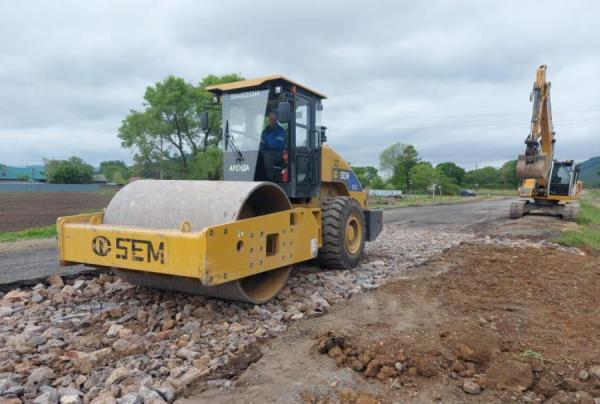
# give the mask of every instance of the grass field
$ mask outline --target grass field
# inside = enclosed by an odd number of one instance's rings
[[[578,229],[564,232],[556,241],[562,244],[579,247],[587,247],[600,252],[600,190],[587,190],[580,202],[581,209],[577,221],[579,225]]]
[[[35,239],[55,237],[56,235],[56,225],[49,225],[47,226],[27,229],[25,230],[10,232],[0,232],[0,242],[11,242],[28,239]]]
[[[421,194],[404,195],[404,198],[399,200],[390,200],[386,201],[385,198],[374,198],[369,200],[369,207],[376,208],[390,208],[406,206],[439,204],[471,202],[477,201],[493,197],[506,196],[516,196],[516,190],[480,189],[475,197],[465,197],[444,195],[433,197],[431,195]]]

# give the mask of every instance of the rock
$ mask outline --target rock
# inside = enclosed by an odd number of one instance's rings
[[[0,398],[0,404],[22,404],[22,403],[21,399],[20,399],[16,397],[12,398]]]
[[[579,404],[595,404],[595,400],[593,396],[589,393],[585,391],[577,391],[575,394],[575,402]]]
[[[417,372],[420,376],[427,377],[431,377],[435,376],[438,372],[437,368],[428,360],[424,358],[420,358],[416,363],[416,368]]]
[[[585,381],[589,378],[589,375],[587,371],[583,370],[582,369],[579,373],[578,371],[578,375],[577,375],[580,380]]]
[[[399,372],[401,372],[403,371],[405,367],[403,363],[401,362],[396,362],[394,365],[395,369]]]
[[[202,377],[209,373],[209,368],[202,369],[192,368],[185,373],[181,376],[177,378],[170,380],[171,383],[176,391],[181,392],[188,386],[197,381]]]
[[[600,379],[600,365],[596,365],[589,368],[589,374],[595,377]]]
[[[462,387],[465,392],[469,394],[476,395],[481,394],[482,392],[480,385],[473,381],[469,380],[468,380],[464,382]]]
[[[481,363],[487,362],[499,352],[499,345],[497,339],[493,336],[486,333],[478,329],[466,332],[464,337],[454,342],[453,345],[458,357],[466,361]]]
[[[110,317],[115,318],[120,318],[123,314],[123,309],[119,306],[113,306],[115,307],[111,307],[108,312],[109,312]]]
[[[171,386],[168,384],[164,384],[164,385],[157,387],[152,388],[159,393],[164,400],[170,403],[174,401],[175,399],[175,389]]]
[[[366,369],[363,374],[367,377],[376,377],[380,370],[381,366],[378,360],[374,359],[368,363],[368,364]]]
[[[364,368],[364,364],[359,360],[355,358],[351,360],[350,365],[351,368],[356,371],[362,371]]]
[[[44,298],[41,294],[37,293],[33,293],[31,297],[31,301],[34,303],[39,303],[44,300]]]
[[[10,316],[13,312],[13,310],[11,307],[5,306],[0,306],[0,318],[6,317]]]
[[[132,341],[128,339],[118,339],[112,346],[115,352],[123,356],[128,356],[140,354],[146,352],[146,347],[139,343]]]
[[[181,348],[176,353],[177,357],[181,358],[185,360],[191,360],[199,358],[201,355],[201,353],[185,348]]]
[[[96,397],[91,400],[89,404],[116,404],[116,400],[110,391],[104,391],[104,392],[100,394]]]
[[[547,398],[554,396],[558,391],[552,380],[545,376],[542,376],[535,385],[533,389],[535,393],[542,395]]]
[[[18,290],[13,290],[9,292],[3,297],[3,301],[10,302],[14,302],[20,300],[24,300],[30,297],[30,292]]]
[[[33,404],[57,404],[59,400],[59,395],[56,389],[51,389],[39,395],[33,400]]]
[[[515,392],[521,392],[526,390],[533,384],[533,373],[529,364],[515,360],[511,359],[504,361],[491,364],[487,371],[487,385],[493,388]]]
[[[138,391],[138,394],[142,397],[144,404],[159,404],[166,403],[166,402],[160,394],[156,391],[145,386],[141,386],[143,387]]]
[[[110,375],[107,378],[105,382],[105,386],[108,390],[112,385],[117,384],[126,378],[132,376],[133,374],[134,373],[130,370],[124,367],[119,367],[115,369],[114,369]]]
[[[61,288],[64,286],[64,282],[62,278],[62,277],[57,274],[54,274],[47,278],[47,282],[52,286],[57,288]]]
[[[341,348],[338,346],[333,346],[328,352],[328,356],[332,358],[335,358],[343,354],[342,348]]]
[[[396,372],[395,368],[388,366],[382,366],[376,377],[378,379],[383,381],[397,376],[397,372]]]
[[[573,392],[585,389],[585,384],[578,380],[574,378],[564,378],[561,383],[560,385],[564,390]]]
[[[245,327],[240,324],[236,322],[233,322],[233,323],[229,325],[229,330],[230,330],[237,333],[243,331]]]
[[[260,327],[255,331],[254,335],[257,337],[262,337],[266,336],[267,332],[266,328]]]
[[[165,331],[170,330],[174,328],[176,323],[175,320],[171,319],[169,319],[164,321],[161,327],[162,330]]]
[[[82,398],[83,394],[78,390],[71,388],[61,388],[58,392],[60,398],[59,400],[60,404],[78,404],[82,403]]]
[[[116,400],[118,404],[144,404],[143,398],[139,395],[134,393],[130,393]]]
[[[54,378],[54,372],[51,368],[44,366],[34,369],[29,376],[26,383],[28,385],[37,386],[41,385],[46,384],[49,380]]]
[[[124,328],[124,326],[117,324],[112,324],[109,328],[107,332],[106,331],[106,336],[110,338],[114,338],[114,337],[118,336],[120,330]]]

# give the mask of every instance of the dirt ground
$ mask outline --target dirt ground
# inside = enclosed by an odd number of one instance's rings
[[[308,403],[475,402],[566,402],[594,403],[600,392],[600,257],[592,253],[582,256],[546,248],[509,248],[492,245],[460,245],[426,265],[414,268],[407,277],[390,282],[378,290],[356,296],[344,304],[336,305],[328,315],[296,324],[264,350],[262,359],[233,377],[235,388],[226,389],[206,383],[198,387],[188,402],[304,402]]]
[[[49,225],[55,223],[57,217],[81,213],[88,210],[104,208],[109,202],[113,195],[96,192],[84,193],[72,192],[64,193],[0,193],[0,232],[21,230],[29,228]]]

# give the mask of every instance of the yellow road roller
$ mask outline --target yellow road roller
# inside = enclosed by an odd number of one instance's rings
[[[130,183],[117,192],[104,212],[64,217],[57,219],[59,261],[64,265],[82,264],[111,269],[124,280],[138,285],[260,304],[271,300],[283,288],[293,264],[317,258],[323,267],[347,269],[357,265],[363,254],[365,242],[375,240],[382,228],[382,210],[367,208],[367,193],[346,161],[326,144],[326,128],[320,123],[323,95],[282,76],[270,76],[208,87],[222,111],[223,181],[141,180]],[[203,112],[199,118],[201,129],[208,129],[208,112]]]

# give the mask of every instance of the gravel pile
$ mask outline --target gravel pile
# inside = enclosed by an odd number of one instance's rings
[[[0,397],[8,402],[63,403],[152,403],[171,402],[193,384],[201,380],[218,378],[220,369],[252,354],[262,341],[286,330],[291,321],[322,314],[332,304],[362,291],[377,288],[388,279],[399,275],[407,268],[420,264],[451,247],[474,239],[472,235],[440,231],[407,229],[392,225],[386,227],[377,242],[368,244],[366,258],[359,267],[348,271],[318,269],[316,265],[300,265],[293,272],[285,288],[274,301],[261,306],[147,289],[130,285],[111,275],[104,274],[67,280],[54,276],[32,288],[17,289],[0,296]],[[222,378],[211,382],[229,386],[231,382]]]

